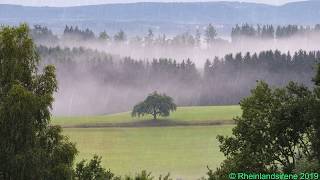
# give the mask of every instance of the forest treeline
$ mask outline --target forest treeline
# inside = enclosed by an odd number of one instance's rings
[[[201,46],[201,43],[209,45],[216,42],[220,42],[228,43],[228,41],[218,37],[217,29],[212,25],[210,24],[203,29],[197,28],[195,32],[191,32],[187,31],[170,37],[163,33],[155,34],[154,29],[149,29],[144,35],[140,36],[129,37],[125,31],[121,29],[113,35],[104,31],[96,34],[94,31],[88,28],[82,29],[77,26],[66,26],[61,36],[59,37],[50,30],[46,26],[36,25],[31,29],[31,35],[36,42],[47,42],[56,43],[60,40],[66,41],[70,40],[81,41],[92,41],[120,43],[124,42],[136,45],[149,46],[166,46],[170,45],[179,46],[193,46],[197,47]],[[320,24],[316,24],[315,26],[309,26],[287,25],[283,26],[279,25],[278,26],[270,25],[252,25],[245,23],[246,24],[236,25],[232,28],[230,36],[233,42],[238,42],[244,38],[271,39],[280,39],[292,37],[298,35],[306,35],[320,33]]]
[[[111,112],[126,110],[143,98],[146,93],[156,90],[166,93],[174,98],[179,105],[189,106],[190,105],[206,105],[237,104],[241,99],[249,94],[251,88],[255,86],[257,80],[264,80],[272,85],[282,86],[290,81],[294,81],[311,86],[312,84],[311,80],[314,75],[314,65],[320,61],[320,51],[315,51],[307,52],[302,50],[292,53],[283,53],[277,50],[263,51],[259,53],[246,53],[228,54],[222,58],[216,57],[212,59],[208,59],[201,69],[196,67],[195,63],[190,59],[186,59],[182,61],[167,58],[153,59],[134,59],[130,57],[122,57],[109,54],[95,50],[83,48],[67,48],[39,46],[38,50],[42,59],[45,64],[54,64],[57,68],[57,76],[60,84],[59,88],[63,91],[65,95],[62,99],[72,101],[74,107],[77,102],[73,101],[70,98],[80,99],[88,96],[87,101],[94,99],[101,109],[95,113],[106,113],[106,108]],[[101,103],[94,98],[89,96],[96,94],[105,94],[106,97],[101,99]],[[72,90],[72,96],[66,88]],[[88,95],[81,94],[87,91]],[[95,86],[90,87],[94,82]],[[112,106],[108,107],[111,102]],[[59,103],[59,95],[57,100]]]
[[[289,25],[283,26],[277,25],[279,26],[267,25],[259,25],[259,24],[255,26],[244,23],[246,24],[238,25],[238,24],[234,27],[232,29],[231,36],[233,41],[237,41],[239,37],[247,37],[266,38],[279,39],[288,37],[296,35],[304,35],[312,33],[316,33],[320,32],[320,24],[316,24],[314,27],[308,26]]]

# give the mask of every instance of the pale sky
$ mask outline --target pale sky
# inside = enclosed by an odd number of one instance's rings
[[[117,3],[124,3],[145,2],[191,2],[212,1],[222,1],[220,0],[0,0],[0,4],[15,4],[31,6],[70,6],[89,5],[98,4]],[[279,5],[284,4],[290,2],[301,1],[303,0],[240,0],[238,1],[244,2],[252,2],[270,4],[275,5]],[[238,0],[224,0],[227,1],[236,1]]]

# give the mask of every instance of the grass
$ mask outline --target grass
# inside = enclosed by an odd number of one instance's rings
[[[73,128],[64,130],[64,134],[69,136],[71,141],[75,142],[80,153],[77,160],[78,161],[84,158],[89,159],[95,154],[101,155],[104,167],[119,175],[132,175],[144,169],[152,171],[154,175],[165,174],[169,171],[174,178],[179,177],[185,179],[197,179],[205,175],[207,171],[206,165],[213,169],[217,167],[224,158],[222,153],[219,152],[218,143],[216,139],[217,135],[231,135],[232,124],[223,126],[197,127],[179,127],[127,128]],[[198,114],[202,118],[208,118],[207,115]],[[183,112],[188,112],[186,107]],[[224,112],[219,115],[223,117]],[[179,118],[178,113],[175,117]],[[203,111],[207,111],[206,110],[199,108]],[[191,118],[193,114],[190,112]]]
[[[177,121],[205,121],[226,120],[230,120],[236,116],[241,115],[241,110],[239,106],[236,105],[232,106],[207,106],[185,107],[178,107],[177,111],[172,113],[169,117],[161,118],[159,119],[167,119]],[[130,112],[123,112],[125,113],[120,113],[108,115],[94,116],[70,117],[53,117],[53,124],[58,124],[63,126],[66,125],[72,125],[87,124],[112,123],[131,122],[135,121],[152,119],[152,117],[148,116],[137,118],[133,118],[130,116]]]
[[[233,125],[221,125],[219,126],[192,126],[170,127],[110,128],[64,128],[64,134],[70,137],[72,142],[76,142],[79,153],[77,161],[84,159],[91,159],[95,153],[103,157],[102,162],[104,167],[119,175],[133,175],[138,172],[145,169],[152,172],[155,176],[162,174],[171,173],[172,177],[194,180],[206,175],[208,164],[210,168],[215,169],[225,157],[219,151],[218,143],[216,139],[216,135],[230,135]],[[198,107],[180,107],[168,117],[159,120],[163,119],[175,121],[186,121],[190,122],[231,120],[233,117],[241,115],[241,110],[239,106],[200,106]],[[108,115],[81,117],[54,117],[53,124],[58,124],[63,126],[82,125],[105,123],[117,123],[132,122],[153,119],[149,116],[138,118],[132,118],[129,112],[115,114]]]

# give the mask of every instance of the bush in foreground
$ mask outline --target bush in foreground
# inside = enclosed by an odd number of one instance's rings
[[[307,87],[291,82],[286,87],[273,89],[263,82],[259,82],[256,88],[253,89],[250,96],[242,100],[240,104],[243,111],[242,116],[235,119],[237,124],[233,131],[233,136],[229,137],[217,136],[220,144],[220,150],[227,158],[215,172],[209,175],[210,179],[227,180],[229,173],[245,172],[248,173],[283,173],[320,172],[320,143],[319,139],[320,131],[320,115],[319,111],[320,107],[320,65],[315,80],[315,87],[312,92]]]
[[[153,180],[155,179],[151,172],[147,172],[146,170],[141,171],[141,172],[136,174],[134,177],[128,176],[126,176],[122,178],[121,176],[117,176],[109,170],[107,170],[101,166],[101,157],[99,157],[95,155],[88,163],[86,160],[83,160],[76,165],[76,168],[74,174],[74,179],[77,180]],[[173,180],[170,178],[170,174],[168,174],[165,176],[160,175],[158,179],[159,180]]]

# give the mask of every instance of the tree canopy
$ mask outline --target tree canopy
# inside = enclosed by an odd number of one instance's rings
[[[173,99],[165,94],[159,94],[156,92],[155,92],[151,94],[142,102],[141,102],[134,106],[132,113],[132,116],[143,116],[146,114],[150,114],[152,115],[154,120],[158,119],[157,118],[157,116],[168,116],[170,115],[170,111],[175,111],[177,107],[175,103],[174,104]]]
[[[45,67],[42,73],[38,73],[37,66],[40,60],[32,40],[29,36],[29,29],[27,25],[23,24],[18,27],[1,27],[0,32],[0,128],[0,179],[70,179],[73,173],[72,164],[77,151],[74,144],[61,134],[61,128],[58,126],[49,126],[50,122],[50,112],[53,100],[53,94],[57,89],[57,83],[55,73],[55,67],[50,65]]]
[[[293,82],[290,82],[286,87],[280,88],[271,88],[266,82],[259,82],[255,89],[252,90],[250,96],[242,100],[240,104],[243,111],[242,117],[234,118],[237,124],[234,129],[231,137],[217,136],[220,144],[220,150],[227,158],[215,172],[210,174],[211,179],[228,179],[228,173],[235,172],[261,173],[262,172],[279,172],[290,173],[295,172],[299,173],[304,172],[319,172],[320,168],[320,158],[319,154],[320,144],[319,138],[320,132],[320,114],[319,112],[320,104],[318,80],[320,67],[318,67],[318,72],[314,80],[316,85],[313,91],[306,87]]]

